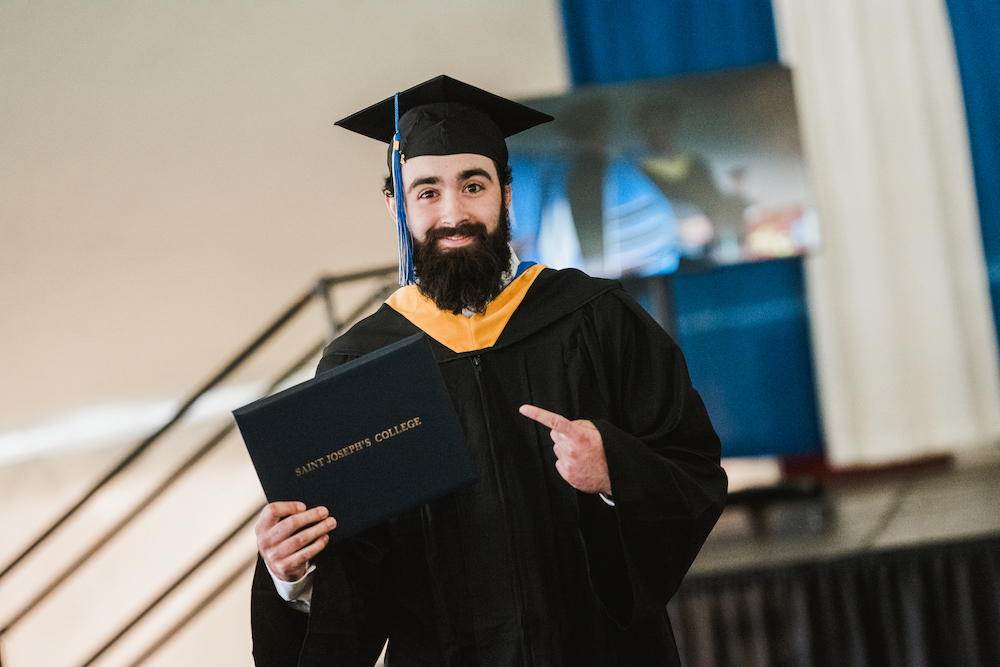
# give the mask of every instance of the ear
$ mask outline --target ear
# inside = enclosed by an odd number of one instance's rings
[[[397,219],[397,215],[395,198],[385,193],[384,197],[386,206],[389,211],[392,218],[395,223]]]
[[[511,205],[512,199],[512,189],[510,183],[504,187],[504,191],[503,195],[505,204],[505,207],[509,210]]]

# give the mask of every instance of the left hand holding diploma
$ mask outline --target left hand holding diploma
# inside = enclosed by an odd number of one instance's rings
[[[556,469],[571,486],[586,493],[601,493],[610,498],[612,493],[607,464],[601,434],[590,420],[579,420],[571,421],[561,415],[527,404],[518,408],[521,414],[550,428],[554,452],[557,458]]]

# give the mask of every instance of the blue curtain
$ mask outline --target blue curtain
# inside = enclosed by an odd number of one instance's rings
[[[676,335],[684,351],[694,385],[703,397],[727,456],[777,455],[809,453],[820,448],[822,440],[816,401],[802,262],[799,257],[748,264],[740,264],[687,275],[676,274],[672,277]]]
[[[1000,39],[1000,4],[995,0],[948,0],[947,5],[951,22],[965,104],[985,254],[988,267],[991,296],[995,323],[1000,332],[1000,200],[1000,74]]]
[[[778,61],[777,43],[770,0],[563,0],[563,12],[572,77],[575,85],[631,81]]]
[[[673,311],[674,321],[666,324],[684,349],[693,381],[701,392],[722,440],[724,456],[804,453],[822,450],[822,440],[815,387],[801,259],[795,258],[721,268],[696,274],[672,276],[672,302],[662,308],[643,302],[654,310]],[[563,14],[573,79],[576,85],[621,82],[775,62],[778,58],[771,0],[644,0],[617,2],[606,0],[563,0]],[[640,285],[630,285],[640,294],[657,292]]]

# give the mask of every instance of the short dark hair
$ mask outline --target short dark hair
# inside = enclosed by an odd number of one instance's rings
[[[512,169],[509,163],[501,165],[497,160],[493,160],[500,183],[501,187],[505,188],[511,184],[512,180]],[[392,175],[385,175],[382,190],[385,195],[392,197],[394,196],[394,191]]]

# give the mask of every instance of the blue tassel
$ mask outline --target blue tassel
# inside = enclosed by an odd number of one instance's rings
[[[399,119],[399,105],[397,92],[394,99],[395,119],[395,133],[393,141],[392,160],[392,168],[393,186],[395,197],[397,228],[399,244],[399,281],[400,287],[416,283],[412,255],[412,238],[407,225],[401,171]]]

